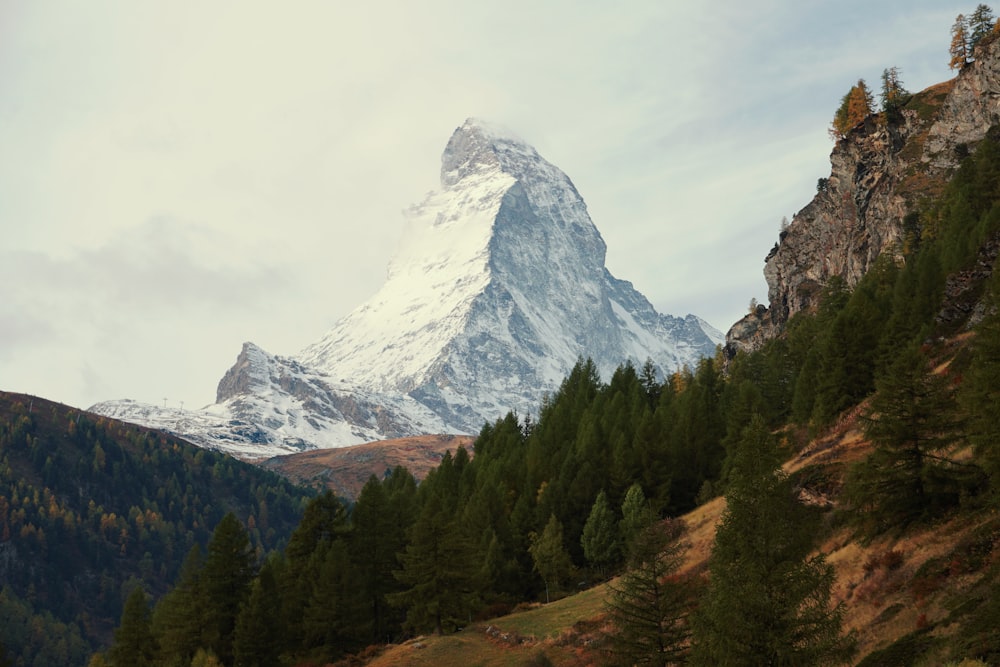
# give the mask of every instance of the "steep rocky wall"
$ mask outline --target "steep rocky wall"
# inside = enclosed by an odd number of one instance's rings
[[[839,275],[849,287],[855,285],[883,252],[899,253],[903,219],[924,198],[937,195],[962,158],[1000,119],[1000,40],[994,40],[977,49],[975,62],[965,67],[955,79],[918,93],[894,122],[886,122],[884,115],[872,115],[837,143],[831,154],[831,173],[812,201],[796,214],[766,258],[764,273],[769,288],[767,308],[759,308],[734,324],[727,335],[727,354],[759,348],[765,341],[779,334],[791,315],[815,307],[819,293],[831,278]]]

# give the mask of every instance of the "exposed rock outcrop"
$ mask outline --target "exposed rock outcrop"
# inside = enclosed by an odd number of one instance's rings
[[[768,284],[769,307],[748,314],[728,331],[726,349],[729,356],[759,348],[763,343],[781,333],[790,316],[815,307],[820,290],[834,277],[841,277],[849,288],[854,286],[884,252],[901,256],[904,218],[924,199],[939,193],[960,162],[1000,119],[1000,40],[986,41],[976,52],[977,60],[963,69],[957,78],[916,94],[897,117],[887,121],[884,113],[871,116],[841,139],[832,150],[830,177],[820,180],[815,198],[794,216],[765,260],[764,276]]]

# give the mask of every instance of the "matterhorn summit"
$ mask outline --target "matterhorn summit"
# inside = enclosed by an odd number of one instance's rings
[[[614,278],[605,267],[606,246],[571,179],[511,132],[471,118],[455,131],[442,154],[441,187],[406,211],[406,229],[381,290],[295,357],[273,356],[249,342],[219,385],[216,403],[199,411],[168,410],[129,401],[107,401],[91,408],[99,413],[169,430],[200,444],[252,459],[316,447],[336,447],[380,439],[427,433],[473,433],[512,410],[525,414],[536,412],[546,393],[554,392],[580,358],[592,358],[604,378],[627,360],[638,366],[651,359],[663,373],[713,354],[723,335],[693,314],[683,318],[659,314],[630,283]]]

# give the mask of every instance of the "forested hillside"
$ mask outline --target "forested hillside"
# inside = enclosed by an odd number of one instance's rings
[[[160,596],[177,577],[186,554],[196,545],[205,546],[214,528],[227,512],[234,512],[247,527],[255,558],[284,545],[310,495],[275,475],[225,456],[207,451],[167,435],[104,418],[34,397],[0,392],[0,641],[13,665],[83,665],[94,650],[108,644],[130,591],[139,588]]]
[[[609,599],[607,627],[582,661],[608,662],[625,655],[659,664],[689,658],[698,664],[821,664],[859,661],[853,636],[843,633],[844,608],[833,599],[834,570],[814,548],[836,528],[864,541],[926,528],[958,516],[972,516],[980,527],[973,572],[981,590],[997,592],[996,513],[1000,487],[1000,315],[997,310],[998,279],[992,271],[1000,244],[1000,131],[992,130],[968,155],[939,198],[925,199],[905,217],[906,235],[896,253],[885,254],[855,286],[829,280],[813,309],[795,314],[779,336],[724,363],[721,354],[660,380],[651,369],[623,365],[606,381],[583,359],[532,419],[511,414],[481,429],[472,456],[458,448],[419,484],[401,467],[385,479],[371,478],[350,510],[330,494],[313,500],[285,550],[262,563],[251,556],[246,529],[231,520],[220,525],[212,541],[235,543],[243,566],[227,574],[235,584],[214,595],[213,543],[204,561],[191,560],[172,591],[150,611],[140,599],[124,617],[113,649],[94,662],[176,664],[323,664],[419,633],[447,633],[528,602],[559,598],[615,573],[628,572]],[[935,645],[937,657],[1000,659],[1000,644],[984,629],[996,620],[996,607],[985,594],[939,622],[925,619],[917,637],[902,637],[896,664],[915,664],[922,650]],[[684,531],[660,519],[677,516],[722,493],[728,501],[706,570],[673,575]],[[860,422],[868,453],[858,462],[831,461],[786,475],[778,464],[849,418]],[[184,609],[200,631],[178,632]],[[643,621],[615,608],[650,611]],[[895,566],[888,555],[871,570]],[[874,122],[894,122],[887,113]]]

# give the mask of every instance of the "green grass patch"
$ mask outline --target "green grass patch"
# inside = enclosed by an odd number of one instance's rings
[[[591,619],[603,613],[605,600],[608,593],[606,585],[599,585],[576,594],[539,607],[498,618],[489,623],[508,632],[515,632],[523,636],[532,636],[538,639],[556,638],[564,631],[571,629],[578,621]]]

